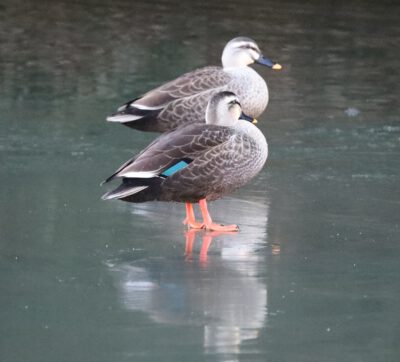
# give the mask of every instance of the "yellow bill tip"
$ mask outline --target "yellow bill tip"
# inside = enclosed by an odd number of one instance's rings
[[[277,63],[273,65],[272,69],[275,70],[281,70],[282,68],[283,67],[279,64]]]
[[[253,124],[257,124],[258,122],[258,120],[254,118],[252,122]]]

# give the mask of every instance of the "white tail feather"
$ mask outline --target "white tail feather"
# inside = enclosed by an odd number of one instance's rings
[[[132,171],[125,172],[121,171],[123,172],[119,172],[117,176],[119,177],[132,178],[150,178],[158,176],[158,173],[153,171],[136,171],[138,172]]]
[[[116,199],[118,199],[126,197],[137,193],[149,187],[147,186],[139,186],[137,187],[129,188],[116,193],[112,192],[111,193],[107,193],[104,195],[102,197],[103,200]]]
[[[139,119],[143,118],[143,115],[133,115],[125,114],[123,115],[115,115],[107,117],[107,121],[110,122],[124,123],[138,120]]]
[[[141,110],[159,110],[165,107],[165,105],[155,106],[150,106],[142,105],[135,103],[133,107],[138,109]]]

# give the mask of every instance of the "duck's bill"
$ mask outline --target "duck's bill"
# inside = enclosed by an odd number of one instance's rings
[[[248,121],[254,124],[256,124],[258,122],[257,119],[254,118],[249,116],[242,112],[240,116],[240,119]]]
[[[283,68],[282,67],[280,64],[274,62],[268,58],[262,55],[261,55],[258,60],[254,61],[257,63],[271,68],[275,70],[279,70]]]

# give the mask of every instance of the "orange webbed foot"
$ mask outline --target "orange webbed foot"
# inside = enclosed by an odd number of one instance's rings
[[[235,232],[239,231],[239,227],[236,225],[226,225],[218,224],[213,222],[210,215],[208,211],[207,203],[205,199],[201,199],[200,201],[199,199],[199,204],[203,217],[204,224],[204,228],[209,231],[233,232]]]
[[[185,218],[182,223],[185,225],[187,225],[189,229],[204,229],[204,224],[202,223],[200,223],[190,220],[187,219],[189,218]]]
[[[235,232],[239,231],[239,229],[238,225],[233,224],[231,225],[224,225],[215,223],[211,223],[209,224],[205,224],[204,227],[206,230],[211,231],[233,232]]]

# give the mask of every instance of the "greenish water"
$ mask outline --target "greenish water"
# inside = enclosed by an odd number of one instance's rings
[[[179,2],[113,1],[48,1],[4,1],[0,8],[0,361],[9,361],[377,361],[400,360],[400,243],[400,202],[399,42],[399,6],[389,2],[267,2],[263,1]],[[284,65],[280,73],[256,67],[269,82],[270,104],[258,124],[267,137],[271,153],[266,167],[253,182],[236,193],[210,206],[216,220],[239,223],[241,232],[233,235],[187,234],[181,222],[184,217],[184,205],[155,203],[136,205],[99,200],[106,189],[98,184],[124,161],[155,137],[106,122],[105,117],[124,101],[182,73],[207,64],[219,64],[221,51],[226,41],[239,34],[253,37],[268,56]]]

